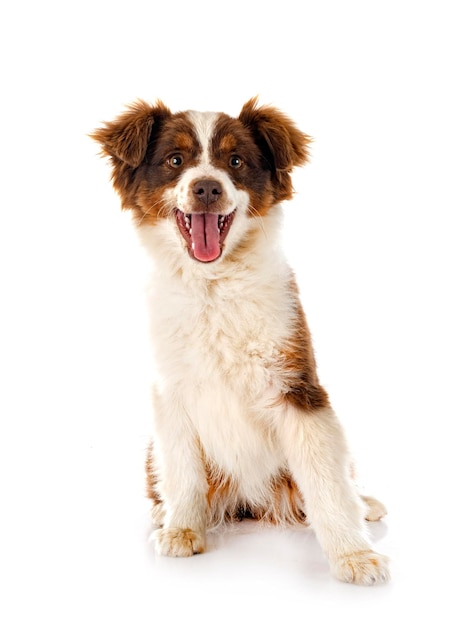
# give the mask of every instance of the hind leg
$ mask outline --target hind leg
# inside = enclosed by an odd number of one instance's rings
[[[383,503],[371,496],[359,494],[361,499],[364,504],[365,512],[364,519],[368,521],[378,521],[387,514],[387,510]],[[353,459],[351,459],[349,464],[350,468],[350,476],[354,484],[356,485],[356,471],[355,464]]]

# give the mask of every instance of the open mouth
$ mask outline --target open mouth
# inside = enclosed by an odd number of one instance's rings
[[[222,247],[234,218],[237,210],[227,215],[220,215],[216,213],[198,213],[186,214],[176,208],[176,221],[180,232],[187,243],[190,256],[201,262],[205,263],[214,261],[220,257],[222,251]]]

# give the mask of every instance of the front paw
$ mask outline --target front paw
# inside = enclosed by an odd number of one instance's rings
[[[190,529],[174,528],[164,528],[153,531],[151,538],[154,542],[156,552],[161,555],[176,557],[188,557],[198,553],[204,552],[205,548],[205,537],[203,533],[196,532]]]
[[[390,578],[388,563],[388,558],[373,551],[368,550],[346,554],[335,559],[331,563],[331,568],[335,577],[344,582],[353,583],[363,585],[370,585],[387,582]]]

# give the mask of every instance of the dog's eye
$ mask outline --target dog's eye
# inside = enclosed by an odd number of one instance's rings
[[[236,169],[240,168],[243,164],[243,160],[238,156],[236,155],[234,155],[230,157],[229,162],[230,167]]]
[[[168,165],[172,167],[173,168],[179,168],[183,163],[183,158],[181,155],[177,154],[172,156],[168,159]]]

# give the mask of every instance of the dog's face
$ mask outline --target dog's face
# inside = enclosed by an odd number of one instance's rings
[[[138,101],[115,121],[94,132],[92,137],[102,145],[103,153],[111,158],[114,185],[121,197],[123,208],[133,209],[138,225],[155,224],[160,220],[168,220],[177,232],[179,243],[194,261],[204,263],[217,261],[240,241],[252,220],[265,215],[272,206],[292,196],[290,173],[294,166],[301,165],[307,160],[310,138],[296,128],[292,121],[273,107],[257,107],[255,98],[244,105],[238,119],[222,113],[204,113],[189,111],[173,114],[161,101],[153,106]]]

